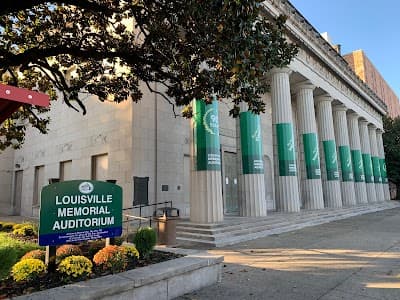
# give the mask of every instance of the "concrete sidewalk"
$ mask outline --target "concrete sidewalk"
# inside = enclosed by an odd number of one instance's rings
[[[225,255],[225,265],[222,276],[222,282],[196,292],[183,296],[177,299],[271,299],[288,300],[303,299],[308,300],[317,299],[326,300],[349,299],[355,300],[362,299],[400,299],[400,208],[396,208],[346,219],[291,232],[258,239],[215,250],[209,251],[215,254]]]

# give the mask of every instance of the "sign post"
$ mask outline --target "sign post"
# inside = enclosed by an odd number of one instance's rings
[[[101,181],[81,180],[73,180],[51,184],[42,188],[41,199],[39,237],[39,245],[46,246],[53,246],[61,244],[70,243],[86,240],[120,236],[122,232],[122,188],[115,184]]]

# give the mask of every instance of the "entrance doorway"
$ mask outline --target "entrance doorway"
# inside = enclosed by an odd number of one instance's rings
[[[237,158],[237,154],[232,152],[224,151],[224,174],[222,180],[223,189],[224,193],[224,213],[228,215],[239,215],[238,189],[238,185]]]

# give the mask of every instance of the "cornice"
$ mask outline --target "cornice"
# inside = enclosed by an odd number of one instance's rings
[[[273,17],[283,14],[287,16],[286,26],[290,34],[297,40],[301,42],[306,49],[310,51],[330,69],[337,76],[348,85],[367,102],[371,104],[374,108],[382,114],[386,114],[387,108],[385,104],[353,71],[343,57],[339,54],[332,47],[320,34],[301,14],[288,0],[267,0],[263,3],[265,10],[265,12]]]

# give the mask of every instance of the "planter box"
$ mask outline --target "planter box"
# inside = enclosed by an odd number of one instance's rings
[[[109,275],[94,279],[71,284],[14,298],[12,299],[27,300],[40,300],[44,299],[49,300],[63,300],[69,299],[73,300],[82,299],[133,299],[137,300],[142,299],[172,299],[179,296],[193,291],[220,281],[221,275],[221,264],[223,260],[223,256],[212,255],[206,252],[191,250],[168,248],[158,248],[158,250],[187,255],[184,257],[112,275]]]

